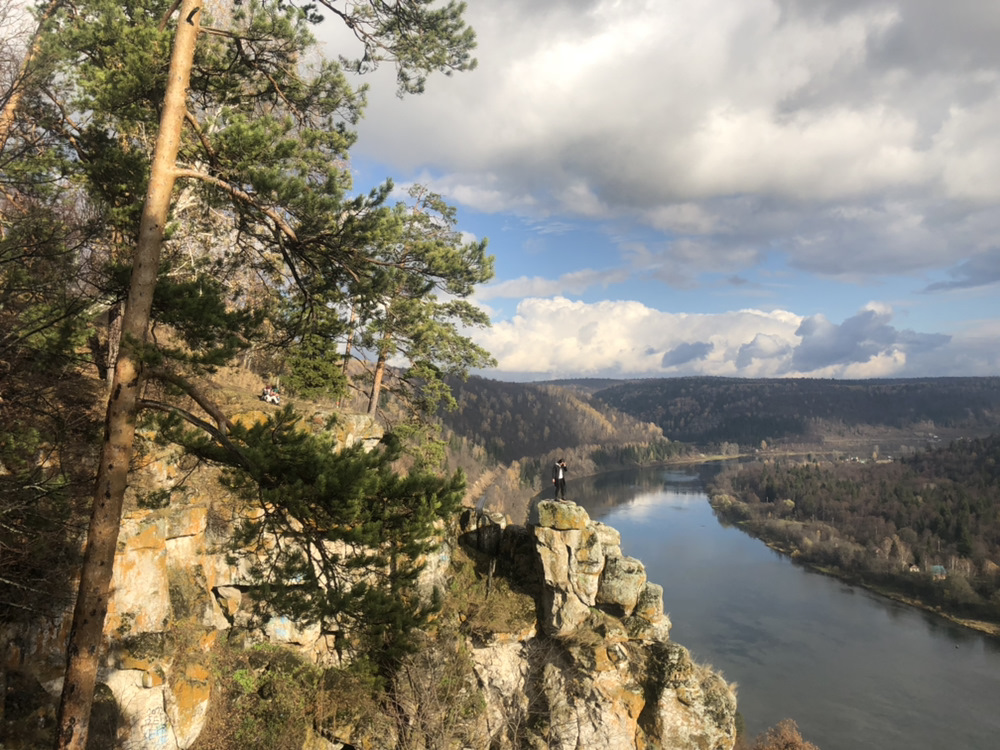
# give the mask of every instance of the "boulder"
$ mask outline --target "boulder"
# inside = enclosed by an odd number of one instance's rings
[[[603,570],[597,594],[597,603],[620,608],[625,616],[631,615],[635,609],[647,583],[645,568],[639,560],[629,557],[609,557]]]
[[[179,750],[185,750],[193,745],[204,725],[208,711],[211,693],[210,684],[210,673],[204,665],[197,663],[187,663],[181,670],[177,670],[168,684],[164,697],[167,715],[176,738],[176,745]]]
[[[558,530],[564,530],[585,529],[590,522],[589,516],[583,508],[572,503],[543,500],[536,503],[529,514],[529,525],[550,528]]]
[[[177,738],[166,709],[165,684],[147,688],[143,678],[144,672],[137,670],[113,670],[102,674],[101,681],[109,687],[122,714],[123,747],[133,747],[145,750],[172,750],[190,745],[179,745]]]
[[[658,623],[664,618],[663,597],[663,587],[657,584],[647,582],[640,593],[634,614],[651,623]]]
[[[596,534],[602,546],[606,557],[616,557],[621,556],[621,536],[620,532],[612,527],[600,522],[594,521],[589,524]]]

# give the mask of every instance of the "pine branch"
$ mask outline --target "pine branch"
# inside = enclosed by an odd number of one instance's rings
[[[167,10],[161,18],[158,29],[161,32],[165,31],[170,19],[177,11],[182,3],[182,0],[175,0],[171,7]]]
[[[255,209],[271,220],[281,233],[294,242],[298,241],[294,228],[277,212],[260,204],[253,196],[222,179],[194,169],[186,168],[180,168],[173,170],[176,178],[185,178],[199,180],[222,190],[242,203]]]
[[[252,467],[252,463],[236,444],[231,441],[226,434],[207,421],[201,419],[187,410],[167,403],[149,399],[140,399],[138,403],[140,409],[150,409],[178,416],[195,427],[207,433],[235,457],[240,464],[249,471]]]
[[[200,407],[214,419],[220,432],[227,434],[232,428],[232,423],[220,408],[202,391],[187,379],[176,373],[163,368],[155,368],[148,372],[150,376],[178,387],[194,400]]]

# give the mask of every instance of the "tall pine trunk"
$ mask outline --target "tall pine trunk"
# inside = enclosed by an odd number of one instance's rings
[[[68,645],[66,673],[59,710],[57,750],[85,750],[98,669],[113,566],[134,439],[136,417],[142,378],[140,344],[146,341],[163,237],[175,180],[175,166],[186,107],[186,96],[200,22],[201,0],[183,0],[170,63],[166,93],[134,258],[129,294],[122,320],[121,340],[108,403],[104,440],[102,447],[78,595]]]
[[[386,366],[387,355],[384,350],[379,353],[374,373],[373,383],[368,405],[367,413],[374,416],[376,413],[383,380]]]
[[[9,96],[0,113],[0,154],[4,150],[25,88],[31,75],[32,66],[36,61],[41,48],[41,42],[44,26],[62,4],[64,0],[51,0],[42,12],[37,26],[13,83]]]

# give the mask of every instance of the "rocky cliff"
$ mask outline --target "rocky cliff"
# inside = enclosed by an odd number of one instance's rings
[[[489,734],[500,738],[513,713],[526,718],[541,705],[546,722],[543,747],[568,749],[599,748],[631,749],[654,748],[731,749],[735,741],[736,698],[732,689],[718,674],[693,662],[687,650],[669,639],[670,622],[663,609],[663,587],[647,581],[643,563],[622,553],[620,535],[615,529],[590,519],[581,506],[544,500],[533,507],[527,527],[507,526],[502,516],[467,513],[463,525],[463,540],[498,561],[498,568],[516,579],[535,575],[540,579],[538,629],[511,639],[487,641],[472,648],[478,679],[486,696]]]
[[[503,517],[466,512],[457,534],[461,547],[450,538],[425,570],[425,589],[446,590],[452,556],[465,548],[481,561],[491,584],[495,575],[532,592],[538,614],[514,632],[465,632],[462,651],[470,656],[475,679],[477,736],[457,747],[496,748],[680,748],[728,750],[734,746],[736,703],[732,690],[718,674],[694,664],[685,648],[671,641],[661,586],[648,582],[641,562],[623,555],[618,531],[589,519],[584,509],[571,504],[540,502],[526,526],[508,526]],[[107,746],[131,750],[196,748],[215,699],[212,653],[222,643],[277,643],[316,665],[343,664],[332,635],[276,616],[261,623],[250,619],[246,570],[228,554],[227,538],[238,521],[211,472],[199,468],[163,507],[149,507],[185,470],[179,455],[149,455],[137,481],[122,529],[105,632],[107,647],[100,681],[113,709]],[[60,684],[70,612],[4,633],[5,747],[23,747],[10,728],[51,723]],[[399,746],[399,733],[363,734],[342,726],[336,735],[304,731],[308,750],[333,750],[348,742],[375,750]],[[373,426],[341,421],[341,444],[374,437]]]

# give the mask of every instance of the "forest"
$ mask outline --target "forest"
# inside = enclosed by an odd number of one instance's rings
[[[612,446],[644,443],[663,439],[663,433],[657,426],[621,412],[583,394],[559,386],[504,382],[473,376],[465,380],[448,381],[458,408],[441,408],[437,416],[454,433],[476,438],[496,460],[509,463],[515,460],[540,456],[554,449],[570,449],[586,445]]]
[[[961,440],[894,461],[805,462],[779,459],[749,463],[719,475],[711,489],[713,505],[720,517],[793,554],[796,559],[845,578],[902,595],[962,617],[1000,623],[1000,515],[1000,435]]]
[[[632,416],[658,425],[669,439],[703,445],[732,441],[746,448],[757,448],[761,442],[824,445],[837,435],[852,438],[854,445],[878,440],[882,436],[917,447],[938,432],[952,431],[969,436],[982,436],[996,430],[1000,422],[1000,377],[862,380],[790,379],[752,379],[701,377],[686,377],[622,382],[593,390],[593,398]]]
[[[269,509],[240,527],[244,539],[297,538],[298,547],[275,546],[248,566],[262,607],[334,630],[369,656],[372,672],[387,678],[432,610],[413,591],[420,558],[438,544],[430,529],[457,511],[465,478],[441,466],[443,450],[430,416],[452,397],[443,380],[493,362],[465,333],[490,321],[467,298],[494,273],[486,239],[470,240],[459,231],[455,209],[423,185],[354,188],[349,158],[368,89],[359,77],[381,66],[392,69],[400,96],[422,92],[429,76],[471,70],[476,39],[460,3],[294,3],[254,0],[236,4],[154,0],[127,3],[0,0],[0,411],[0,625],[71,614],[61,701],[47,738],[25,742],[81,750],[87,746],[115,558],[125,509],[165,507],[172,497],[139,497],[131,484],[160,445],[185,451],[186,472],[209,465],[225,483],[234,506]],[[360,446],[333,452],[330,436],[303,428],[303,411],[354,400],[387,428],[384,440],[369,453]],[[313,32],[325,14],[349,30],[356,47],[325,58]],[[260,384],[280,382],[285,402],[279,410],[259,411]],[[349,561],[326,552],[334,541],[369,549]],[[348,573],[365,565],[374,571],[364,582]],[[254,425],[234,416],[258,408]],[[328,410],[319,425],[337,420]]]

